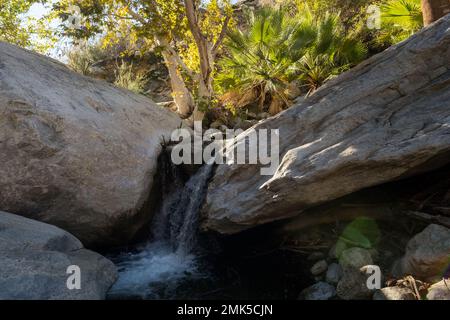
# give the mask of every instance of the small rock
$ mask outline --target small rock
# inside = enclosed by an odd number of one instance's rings
[[[427,296],[426,296],[428,300],[450,300],[450,279],[446,279],[434,284],[429,288]]]
[[[415,296],[413,292],[410,288],[394,286],[395,287],[387,287],[376,291],[373,296],[373,300],[416,300]]]
[[[270,117],[270,114],[268,113],[264,113],[266,112],[258,114],[257,118],[258,117],[260,119],[266,119]]]
[[[347,267],[351,267],[359,270],[362,267],[368,265],[372,265],[373,261],[369,251],[365,249],[357,247],[344,250],[341,255],[339,261],[341,265],[344,269]]]
[[[257,121],[259,120],[244,120],[237,122],[237,123],[234,127],[234,129],[239,129],[246,130],[250,128],[259,122]]]
[[[221,121],[218,120],[214,121],[214,122],[210,124],[210,128],[214,129],[218,129],[224,124]]]
[[[394,267],[393,272],[396,277],[401,277],[404,275],[412,275],[420,279],[432,282],[437,281],[442,278],[446,269],[449,265],[450,249],[450,229],[443,226],[432,224],[425,229],[410,240],[407,246],[405,254],[402,259],[398,261]]]
[[[342,277],[343,273],[343,271],[340,265],[336,263],[332,263],[328,268],[326,275],[326,282],[336,285]]]
[[[324,260],[320,260],[312,266],[311,270],[310,270],[313,275],[316,276],[317,276],[327,271],[328,265],[326,261]]]
[[[303,290],[299,298],[302,300],[328,300],[336,295],[336,291],[334,287],[331,285],[325,282],[319,282]]]
[[[257,119],[258,117],[255,113],[251,112],[248,112],[247,115],[248,118],[253,119]]]
[[[373,260],[378,260],[380,256],[380,254],[378,250],[373,248],[371,249],[368,250],[368,251]]]
[[[369,289],[367,285],[367,280],[370,275],[360,269],[348,266],[343,269],[343,275],[337,286],[337,294],[341,299],[348,300],[355,300],[370,299],[374,291],[373,289]]]
[[[321,252],[314,252],[310,254],[307,258],[308,261],[316,261],[321,260],[325,258],[325,255]]]

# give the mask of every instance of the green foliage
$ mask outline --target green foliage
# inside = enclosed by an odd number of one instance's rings
[[[376,248],[379,242],[381,234],[376,221],[370,218],[363,217],[354,220],[347,226],[341,235],[336,245],[336,252],[337,256],[340,256],[341,252],[348,248],[354,247],[358,247],[367,249],[371,249]]]
[[[362,42],[355,37],[347,35],[340,21],[340,16],[336,14],[325,13],[323,17],[318,17],[312,14],[305,14],[307,24],[312,26],[316,30],[315,37],[313,44],[302,58],[299,65],[299,77],[308,87],[310,91],[316,89],[329,79],[341,73],[360,61],[365,57],[367,52],[365,47]]]
[[[292,84],[298,81],[310,91],[317,88],[331,77],[347,69],[364,58],[366,51],[361,42],[345,34],[338,14],[326,13],[319,16],[307,8],[302,8],[296,15],[290,15],[283,9],[265,8],[251,15],[249,23],[250,28],[246,31],[236,30],[229,32],[226,44],[229,54],[220,63],[221,70],[216,79],[216,84],[224,95],[222,101],[227,104],[231,103],[238,107],[247,106],[256,101],[260,110],[269,102],[269,112],[273,114],[290,105],[292,99],[295,95]]]
[[[409,37],[423,27],[423,18],[421,8],[421,0],[389,0],[381,6],[382,16],[382,28],[379,35],[379,41],[383,41],[392,44],[402,41]]]
[[[70,50],[67,54],[67,65],[73,70],[84,75],[92,75],[92,68],[94,64],[108,57],[107,51],[103,50],[100,44],[90,44],[85,41]]]
[[[45,3],[44,0],[2,0],[0,3],[0,40],[4,41],[41,52],[45,52],[53,45],[56,40],[52,35],[51,31],[44,21],[35,19],[26,15],[33,4],[41,3]]]
[[[145,85],[147,81],[145,74],[141,72],[136,72],[133,67],[133,64],[122,61],[117,67],[115,74],[116,78],[114,82],[115,85],[137,93],[144,93]]]

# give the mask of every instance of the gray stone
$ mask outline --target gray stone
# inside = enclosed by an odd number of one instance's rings
[[[416,298],[412,290],[408,288],[404,287],[401,287],[395,286],[393,287],[387,287],[376,291],[373,296],[373,300],[416,300]]]
[[[430,287],[426,296],[428,300],[450,300],[450,279],[446,279],[434,284]]]
[[[405,275],[412,275],[420,279],[432,282],[442,279],[445,273],[450,267],[450,229],[443,226],[433,224],[429,226],[420,233],[413,237],[408,243],[405,254],[398,263],[394,266],[394,274],[398,277]]]
[[[450,73],[450,14],[405,41],[383,52],[368,59],[349,71],[328,82],[305,100],[285,111],[256,125],[253,129],[279,129],[280,139],[279,165],[274,175],[261,175],[260,169],[267,165],[249,165],[227,164],[218,166],[209,186],[206,202],[203,208],[205,216],[204,227],[229,235],[261,224],[301,215],[305,210],[366,188],[434,170],[450,162]],[[235,145],[241,144],[254,131],[248,131],[236,138]],[[318,217],[317,224],[322,221]],[[305,214],[305,218],[312,218]]]
[[[365,249],[357,247],[352,247],[354,248],[347,249],[343,251],[340,257],[339,262],[344,269],[347,267],[352,267],[358,269],[364,266],[373,264],[373,261],[369,251]]]
[[[319,282],[303,290],[299,298],[302,300],[328,300],[332,298],[336,295],[336,291],[334,287],[331,285],[325,282]]]
[[[320,260],[313,265],[310,270],[312,274],[312,275],[317,276],[322,274],[326,271],[327,271],[328,264],[327,263],[325,260]]]
[[[341,299],[346,300],[364,300],[371,299],[373,294],[375,290],[368,287],[367,282],[369,275],[361,267],[361,269],[350,266],[348,266],[343,269],[343,275],[336,288],[337,294]]]
[[[65,299],[76,299],[91,300],[104,299],[107,292],[117,278],[117,272],[113,263],[95,252],[83,248],[82,243],[70,234],[54,226],[0,211],[0,299],[24,299],[28,300]],[[81,289],[69,290],[66,285],[68,277],[67,268],[73,265],[79,266],[81,274]]]
[[[332,263],[328,268],[326,275],[326,282],[330,283],[331,284],[336,285],[342,277],[343,273],[342,267],[338,264],[336,263]]]
[[[77,236],[85,245],[100,246],[122,244],[130,240],[151,218],[152,203],[148,202],[163,137],[168,142],[171,132],[182,123],[178,116],[156,105],[147,98],[113,86],[105,82],[82,76],[71,71],[62,64],[49,58],[0,41],[0,209],[59,226]]]

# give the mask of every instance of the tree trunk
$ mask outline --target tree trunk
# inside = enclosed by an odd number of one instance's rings
[[[156,42],[163,48],[162,54],[167,68],[168,68],[171,84],[173,98],[177,108],[177,113],[183,118],[189,117],[194,109],[195,104],[192,95],[188,89],[180,72],[180,69],[185,65],[181,65],[182,62],[177,53],[170,49],[169,42],[165,36],[156,34],[155,37]],[[139,14],[128,7],[128,13],[137,21],[144,25],[148,23],[146,19]]]
[[[422,0],[421,3],[424,21],[424,25],[426,26],[430,24],[444,16],[450,12],[450,0]]]
[[[195,104],[194,100],[184,81],[180,72],[180,68],[179,61],[172,51],[165,49],[162,52],[162,53],[166,66],[169,72],[170,79],[172,91],[172,95],[177,108],[177,112],[182,118],[186,118],[190,116],[194,110]],[[166,39],[158,38],[158,42],[162,47],[167,48],[169,44]]]
[[[193,120],[196,121],[203,121],[204,115],[208,107],[211,102],[213,96],[212,81],[213,80],[209,79],[207,84],[201,76],[200,74],[198,78],[199,87],[198,92],[199,94],[198,101],[195,107],[193,115]]]
[[[201,31],[198,22],[197,11],[192,0],[185,0],[185,4],[186,14],[190,29],[192,33],[198,49],[200,62],[200,74],[198,77],[198,83],[199,87],[198,94],[198,100],[194,112],[194,121],[203,121],[204,113],[211,102],[213,94],[212,81],[212,73],[214,62],[214,58],[213,47],[206,37]]]

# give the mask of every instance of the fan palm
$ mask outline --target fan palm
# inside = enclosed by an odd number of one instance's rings
[[[249,30],[244,32],[240,29],[229,32],[226,44],[229,55],[221,60],[220,64],[221,70],[216,79],[216,83],[221,91],[225,93],[222,98],[222,102],[232,104],[237,108],[246,107],[255,103],[260,111],[269,105],[269,112],[274,115],[290,104],[294,94],[292,90],[294,81],[300,81],[311,90],[315,89],[332,76],[340,72],[364,56],[365,50],[361,43],[344,35],[340,27],[338,15],[327,14],[322,17],[315,16],[307,9],[294,16],[281,9],[265,8],[250,15]]]
[[[423,17],[421,7],[421,0],[388,0],[381,8],[382,13],[383,29],[382,35],[390,42],[393,43],[399,42],[409,37],[414,33],[423,27]]]

